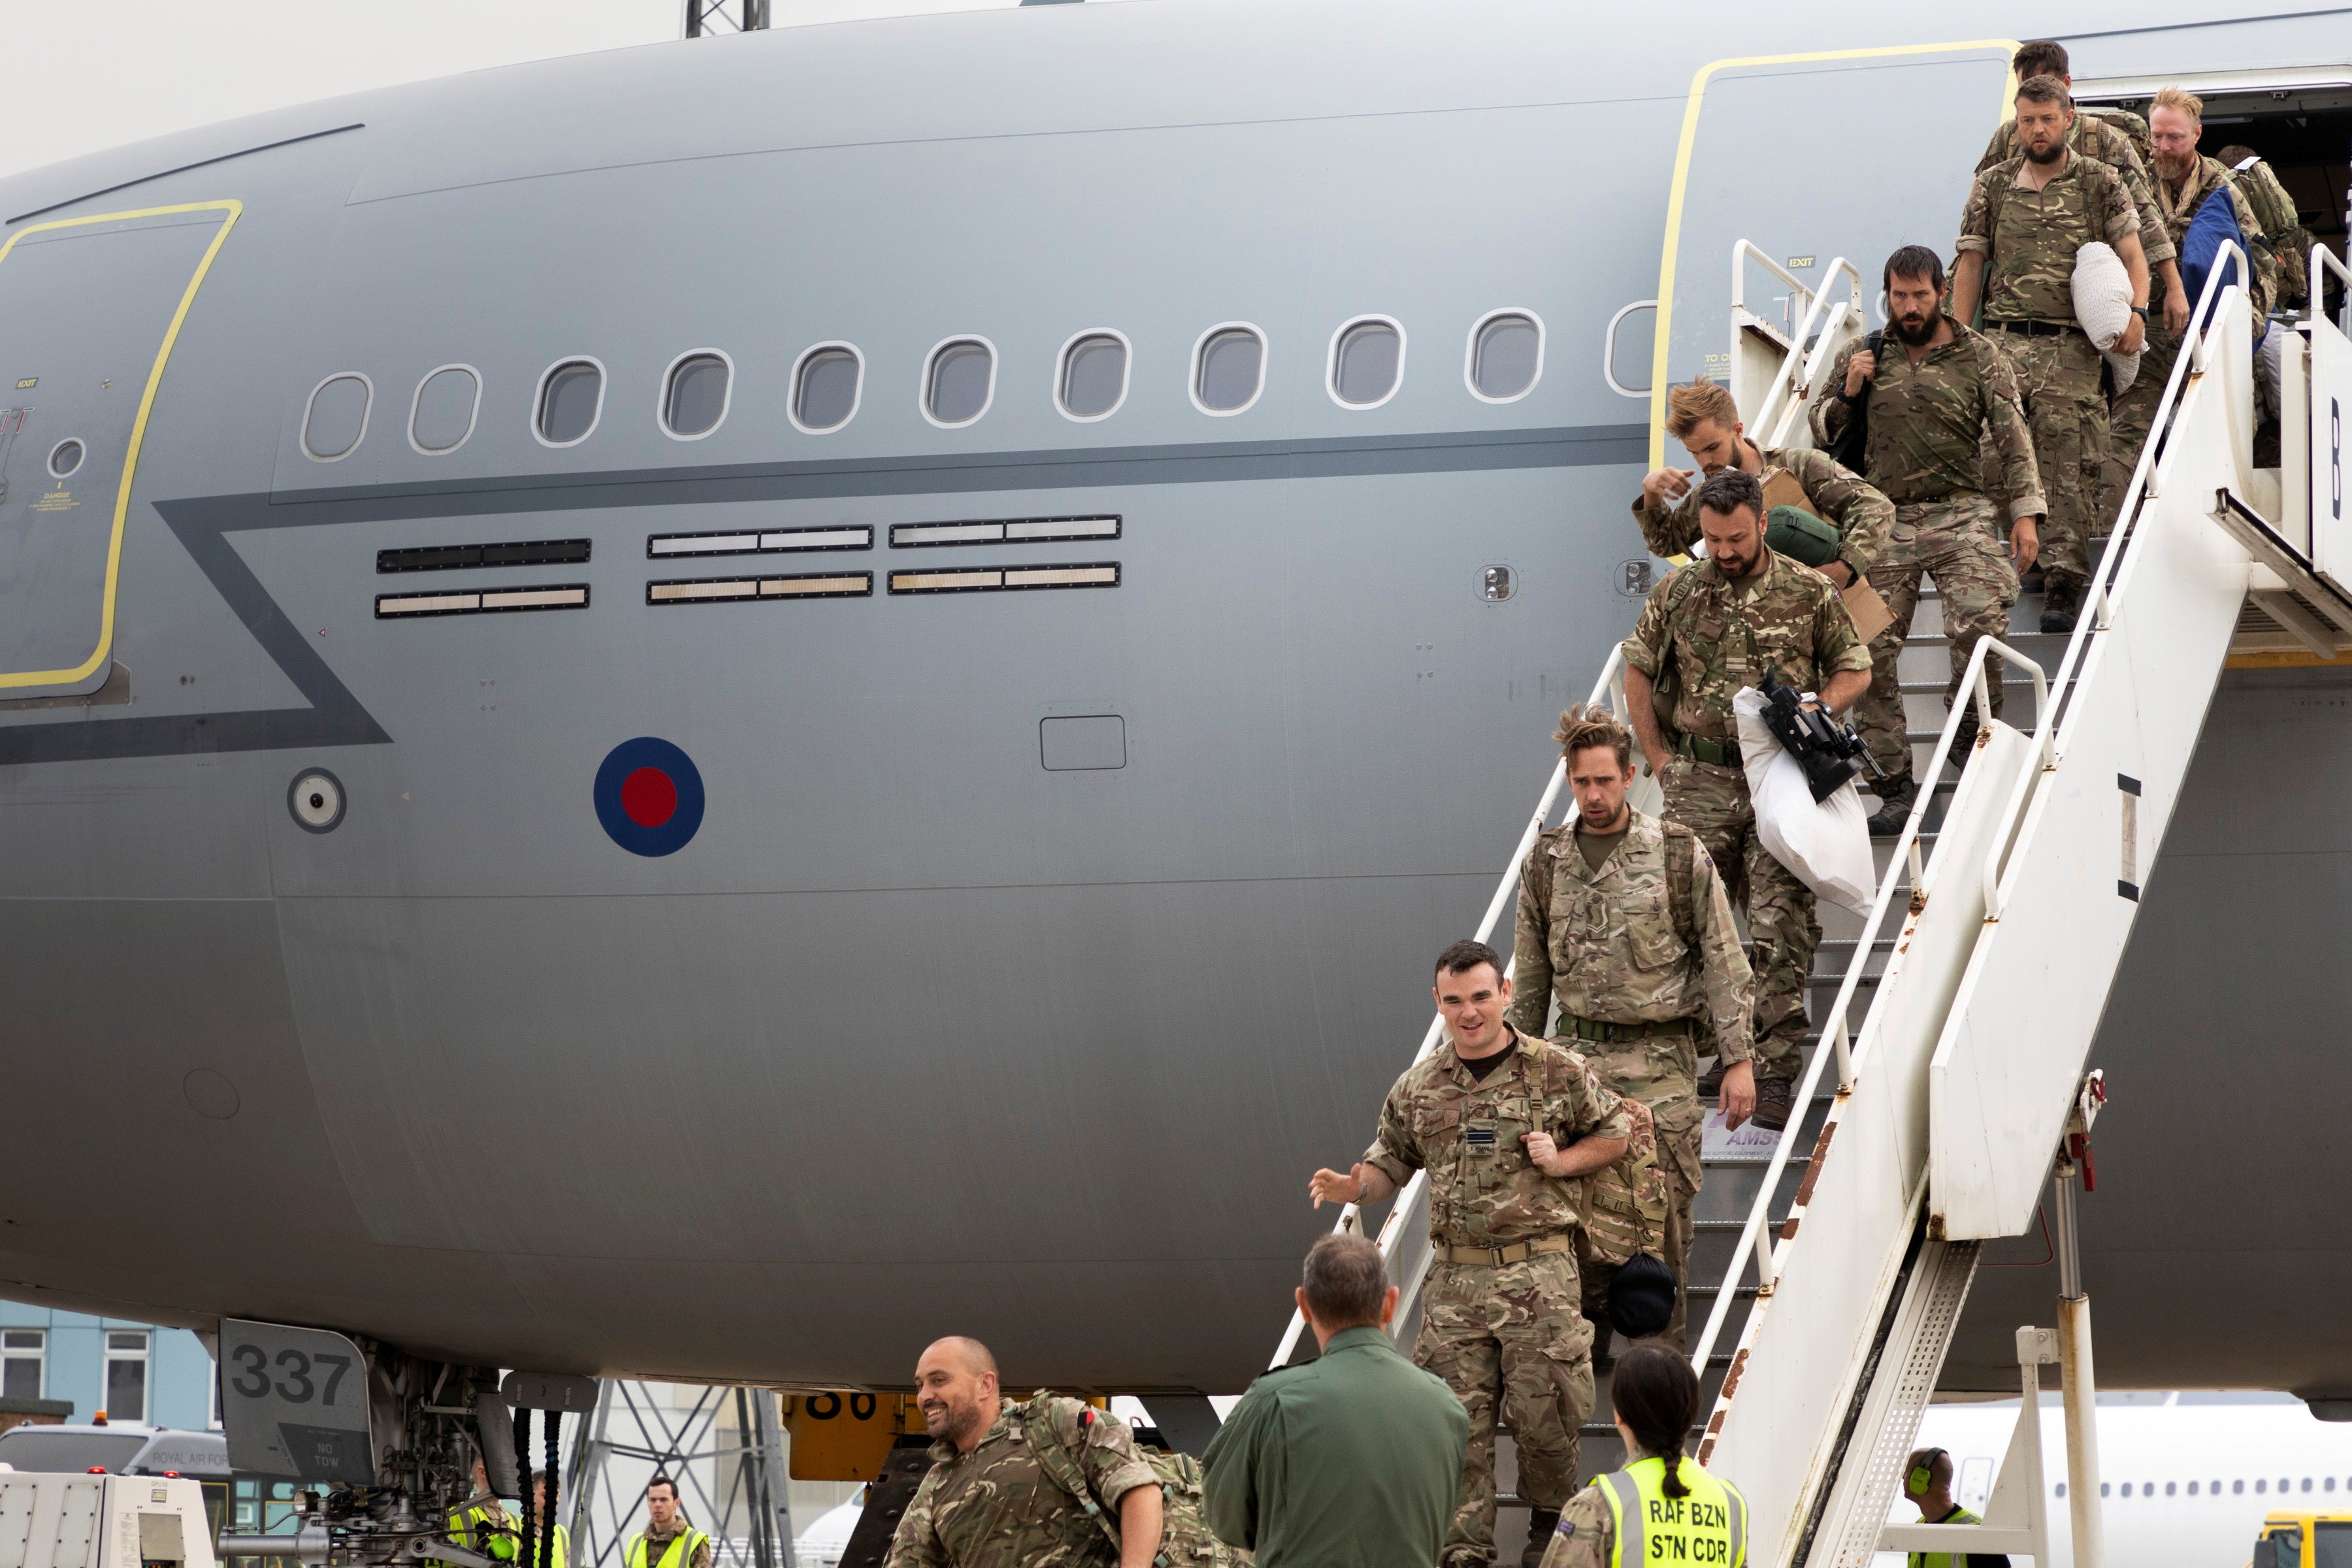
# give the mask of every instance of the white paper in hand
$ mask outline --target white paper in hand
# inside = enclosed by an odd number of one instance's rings
[[[1866,818],[1853,781],[1848,781],[1823,801],[1815,803],[1801,766],[1781,746],[1761,716],[1767,702],[1760,689],[1750,688],[1735,695],[1734,709],[1744,767],[1751,795],[1759,838],[1766,849],[1822,898],[1858,913],[1866,913],[1877,890]]]

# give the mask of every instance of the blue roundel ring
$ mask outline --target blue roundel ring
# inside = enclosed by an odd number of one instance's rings
[[[669,742],[653,737],[637,737],[616,745],[602,762],[594,780],[593,801],[598,820],[613,841],[626,851],[642,857],[657,858],[676,853],[694,838],[705,816],[705,790],[698,770],[685,752]]]

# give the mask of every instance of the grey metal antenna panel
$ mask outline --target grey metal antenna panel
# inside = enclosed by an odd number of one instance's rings
[[[1811,1538],[1815,1546],[1806,1560],[1823,1568],[1868,1568],[1877,1551],[1877,1542],[1958,1322],[1979,1261],[1981,1243],[1926,1240],[1870,1386],[1856,1393],[1861,1410],[1853,1431],[1839,1451],[1843,1458],[1828,1504]]]

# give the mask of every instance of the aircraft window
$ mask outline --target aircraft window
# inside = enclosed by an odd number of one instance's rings
[[[984,414],[992,402],[996,360],[992,346],[978,337],[948,340],[932,350],[924,382],[923,412],[933,423],[945,427],[959,427],[973,423]]]
[[[71,476],[82,465],[86,453],[84,443],[78,439],[68,438],[59,442],[52,448],[47,460],[47,469],[51,477],[61,479]]]
[[[2175,1496],[2177,1491],[2177,1484],[2168,1480],[2165,1486],[2165,1496],[2169,1497]]]
[[[533,428],[541,443],[559,447],[579,444],[592,433],[600,417],[604,379],[602,364],[593,359],[580,358],[558,363],[543,374],[541,382]]]
[[[1405,342],[1401,326],[1389,317],[1367,317],[1345,324],[1334,336],[1328,391],[1343,405],[1363,408],[1376,406],[1387,401],[1400,385]]]
[[[468,365],[453,364],[436,368],[419,384],[413,402],[410,438],[415,448],[425,455],[437,455],[455,450],[471,436],[478,414],[480,390],[479,375]]]
[[[2306,1477],[2302,1479],[2300,1489],[2304,1492],[2308,1493],[2314,1489],[2311,1478]]]
[[[794,370],[791,414],[795,426],[806,433],[826,433],[842,427],[855,416],[860,401],[862,387],[862,357],[853,346],[837,342],[816,345],[803,352]]]
[[[2242,1478],[2231,1482],[2231,1495],[2242,1494],[2245,1483]]]
[[[1528,311],[1507,310],[1488,314],[1474,327],[1468,351],[1466,378],[1473,394],[1485,401],[1502,402],[1514,401],[1530,392],[1540,374],[1544,337],[1540,321]]]
[[[665,432],[677,439],[698,439],[717,428],[727,414],[731,397],[731,362],[716,350],[703,350],[681,356],[667,372],[660,413]]]
[[[2133,1494],[2132,1483],[2121,1483],[2121,1496],[2126,1499],[2130,1498]]]
[[[2063,1499],[2066,1494],[2067,1482],[2061,1481],[2055,1484],[2054,1497]]]
[[[328,462],[341,459],[357,447],[363,437],[372,397],[372,384],[364,375],[353,373],[334,375],[321,382],[311,393],[304,421],[303,444],[307,455],[316,461]]]
[[[1265,342],[1256,329],[1244,323],[1224,323],[1205,332],[1195,347],[1192,390],[1194,402],[1203,412],[1218,415],[1238,414],[1254,405],[1264,385]]]
[[[2100,1494],[2103,1498],[2106,1497],[2110,1494],[2111,1483],[2103,1481],[2101,1484]]]
[[[2259,1494],[2266,1492],[2267,1489],[2267,1479],[2258,1479],[2255,1482],[2255,1491]]]
[[[1075,420],[1088,421],[1108,417],[1122,405],[1129,387],[1129,345],[1122,334],[1105,331],[1086,332],[1074,337],[1063,350],[1056,391],[1057,404],[1064,415]]]
[[[2199,1483],[2193,1480],[2188,1483],[2188,1495],[2194,1497],[2199,1495]]]
[[[2336,1488],[2336,1478],[2329,1476],[2323,1480],[2323,1489],[2332,1493]]]

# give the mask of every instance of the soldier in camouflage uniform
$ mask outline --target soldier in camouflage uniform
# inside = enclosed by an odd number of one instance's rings
[[[2088,547],[2107,443],[2107,413],[2101,354],[2074,319],[2072,283],[2077,253],[2084,245],[2102,240],[2116,250],[2130,275],[2136,317],[2112,346],[2115,353],[2131,353],[2143,342],[2149,279],[2138,233],[2140,218],[2116,168],[2068,151],[2063,137],[2073,112],[2065,89],[2053,79],[2039,76],[2020,86],[2016,104],[2023,153],[1977,176],[1961,219],[1949,313],[1958,322],[1971,320],[1981,299],[1985,327],[2010,361],[2024,399],[2046,512],[2039,545],[2046,588],[2042,630],[2071,632],[2088,576]]]
[[[1768,549],[1762,542],[1762,489],[1754,477],[1728,468],[1709,477],[1694,497],[1708,544],[1708,560],[1671,574],[1653,590],[1625,650],[1628,716],[1665,795],[1665,817],[1694,829],[1717,866],[1745,892],[1755,984],[1753,1008],[1759,1126],[1785,1127],[1807,1026],[1806,984],[1820,934],[1811,890],[1762,846],[1739,753],[1731,698],[1771,671],[1801,690],[1818,690],[1822,706],[1841,713],[1867,688],[1871,658],[1828,577]]]
[[[2218,191],[2228,190],[2253,275],[2250,293],[2253,321],[2262,324],[2275,289],[2278,270],[2275,254],[2251,205],[2221,162],[2196,153],[2201,132],[2201,100],[2169,86],[2157,93],[2150,114],[2157,160],[2156,199],[2161,221],[2178,244],[2207,199]],[[2151,330],[2136,381],[2114,404],[2111,453],[2103,482],[2103,514],[2112,528],[2186,336],[2182,331]]]
[[[1632,734],[1604,708],[1564,712],[1557,734],[1578,811],[1570,822],[1539,836],[1520,871],[1511,1023],[1523,1035],[1541,1034],[1551,998],[1559,998],[1559,1037],[1583,1053],[1606,1088],[1649,1109],[1666,1179],[1663,1258],[1676,1280],[1675,1302],[1663,1338],[1683,1344],[1694,1201],[1701,1184],[1701,1123],[1695,1032],[1724,1042],[1726,1120],[1736,1129],[1753,1110],[1749,1002],[1751,974],[1715,863],[1688,827],[1633,811],[1624,796],[1635,775]],[[1611,1331],[1604,1309],[1616,1266],[1587,1251],[1581,1270],[1586,1316],[1594,1323],[1596,1354],[1606,1351]]]
[[[2213,157],[2227,169],[2270,244],[2277,269],[2271,306],[2273,310],[2301,310],[2307,302],[2309,261],[2314,237],[2301,221],[2299,208],[2269,163],[2247,146],[2235,144],[2222,149]]]
[[[1816,515],[1836,527],[1842,538],[1839,557],[1822,569],[1841,590],[1869,573],[1885,550],[1893,521],[1893,508],[1884,496],[1823,452],[1809,448],[1761,448],[1747,437],[1730,391],[1702,375],[1669,392],[1666,428],[1689,451],[1705,476],[1730,467],[1760,477],[1776,468],[1797,480]],[[1648,474],[1631,507],[1648,547],[1656,555],[1672,557],[1687,552],[1701,537],[1691,470],[1665,468]]]
[[[1427,1171],[1434,1266],[1424,1288],[1414,1363],[1444,1381],[1465,1405],[1470,1432],[1461,1499],[1440,1558],[1443,1568],[1485,1568],[1493,1555],[1495,1439],[1498,1401],[1517,1448],[1518,1489],[1536,1516],[1525,1563],[1534,1564],[1578,1478],[1579,1431],[1593,1403],[1593,1382],[1575,1249],[1580,1180],[1625,1153],[1633,1124],[1627,1109],[1573,1050],[1515,1030],[1506,1020],[1512,992],[1499,956],[1482,942],[1462,942],[1440,955],[1433,992],[1447,1026],[1447,1041],[1400,1077],[1382,1105],[1375,1140],[1349,1174],[1321,1169],[1309,1183],[1314,1200],[1379,1204],[1403,1185],[1415,1169]]]
[[[1925,573],[1937,583],[1950,659],[1945,706],[1958,699],[1966,666],[1980,637],[2006,637],[2009,610],[2019,597],[2018,572],[2032,564],[2043,510],[2029,427],[2009,363],[1988,339],[1943,313],[1944,268],[1934,250],[1912,245],[1894,253],[1883,272],[1890,324],[1875,355],[1863,341],[1848,345],[1832,366],[1833,395],[1814,399],[1809,416],[1814,438],[1824,445],[1841,437],[1868,385],[1866,474],[1896,506],[1894,543],[1869,577],[1895,618],[1871,643],[1874,679],[1855,709],[1855,722],[1883,774],[1874,787],[1883,805],[1870,826],[1874,836],[1897,836],[1917,795],[1898,668]],[[1979,445],[1987,439],[2000,460],[2012,539],[2005,550],[1999,534],[2000,511],[1980,489]],[[1954,738],[1954,755],[1963,762],[1978,728],[1972,709]],[[2002,712],[2001,665],[1987,663],[1993,715]]]
[[[2185,327],[2191,304],[2186,295],[2177,264],[2177,237],[2168,234],[2155,216],[2149,170],[2152,154],[2147,121],[2123,110],[2078,108],[2065,140],[2069,149],[2082,156],[2115,166],[2121,174],[2140,221],[2141,246],[2161,299],[2161,319],[2176,331]],[[2013,57],[2014,75],[2021,83],[2038,76],[2050,76],[2072,92],[2067,51],[2053,40],[2033,40],[2021,45]],[[2003,121],[1976,168],[1978,174],[2022,154],[2014,118]]]
[[[932,1466],[901,1519],[886,1558],[886,1568],[1147,1568],[1160,1550],[1163,1495],[1158,1477],[1136,1448],[1128,1425],[1070,1398],[1041,1394],[1032,1402],[1006,1404],[1000,1395],[993,1356],[977,1342],[958,1336],[929,1346],[917,1368],[917,1398],[930,1436]],[[1064,1489],[1031,1443],[1041,1427],[1074,1457],[1090,1497],[1081,1500]],[[1111,1546],[1113,1518],[1119,1544]]]

